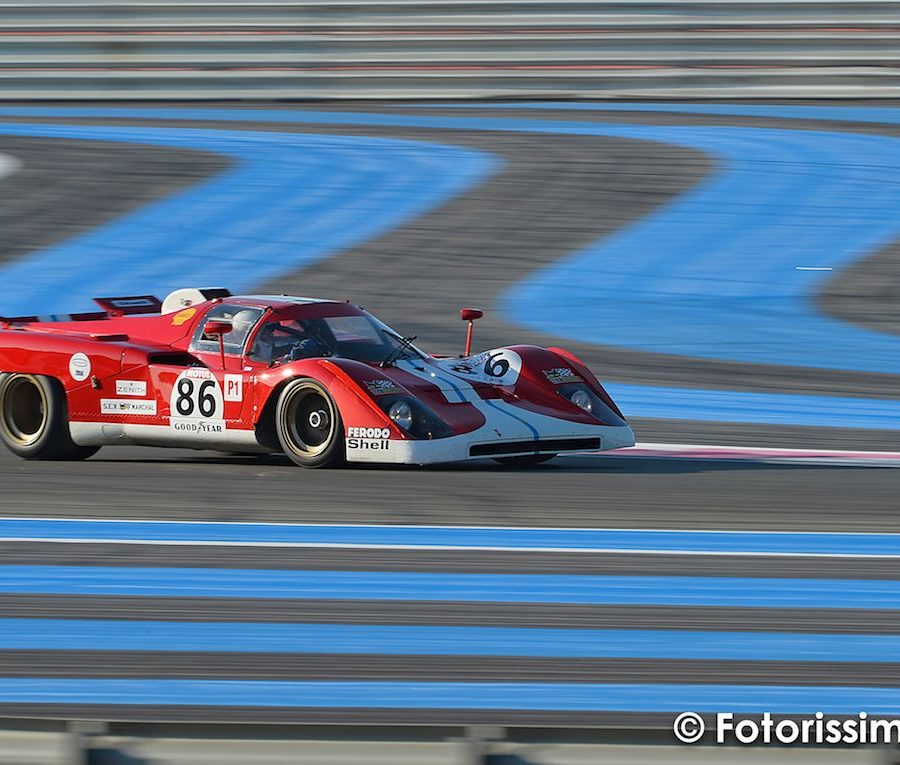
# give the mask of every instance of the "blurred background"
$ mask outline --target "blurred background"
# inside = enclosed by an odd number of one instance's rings
[[[855,716],[859,711],[900,716],[900,400],[900,84],[900,0],[411,0],[263,1],[0,0],[0,315],[86,311],[97,294],[159,294],[191,286],[352,299],[435,353],[459,353],[464,341],[461,306],[486,309],[475,333],[479,350],[519,342],[565,346],[590,363],[634,426],[639,446],[621,454],[570,456],[530,471],[479,465],[299,472],[284,461],[192,452],[113,448],[80,465],[0,461],[0,763],[448,763],[526,765],[659,762],[894,763],[897,747],[724,747],[678,744],[671,725],[679,712]]]

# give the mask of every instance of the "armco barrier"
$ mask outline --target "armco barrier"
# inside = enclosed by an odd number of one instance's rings
[[[900,0],[558,0],[335,0],[331,2],[257,0],[215,1],[63,0],[0,1],[0,99],[155,98],[334,98],[805,97],[890,97],[899,95]]]

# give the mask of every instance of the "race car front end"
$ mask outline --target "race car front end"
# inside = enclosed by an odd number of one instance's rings
[[[351,417],[345,421],[346,458],[351,462],[382,462],[419,465],[480,459],[533,458],[543,455],[616,449],[634,445],[634,433],[598,381],[576,358],[566,359],[545,349],[528,346],[515,346],[464,359],[414,359],[400,361],[394,368],[379,370],[379,378],[356,380],[373,404],[365,418]]]

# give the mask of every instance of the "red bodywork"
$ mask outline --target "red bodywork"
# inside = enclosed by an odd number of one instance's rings
[[[274,404],[282,386],[298,378],[312,378],[323,384],[333,398],[346,428],[389,428],[391,441],[407,441],[413,437],[397,426],[379,405],[379,385],[419,400],[450,429],[442,436],[468,434],[486,426],[485,408],[452,393],[458,385],[486,402],[497,401],[524,413],[549,417],[577,425],[598,426],[598,420],[560,395],[549,371],[567,368],[607,403],[613,413],[603,425],[614,427],[624,425],[620,413],[595,377],[579,360],[562,350],[514,345],[502,350],[521,357],[521,369],[511,386],[483,380],[473,371],[471,380],[459,380],[467,360],[459,369],[448,371],[454,361],[428,357],[405,365],[385,367],[344,358],[313,358],[273,364],[253,360],[246,352],[263,325],[271,320],[344,316],[369,316],[360,307],[347,303],[270,298],[230,297],[208,301],[163,315],[126,315],[139,309],[118,311],[107,303],[105,312],[73,316],[70,321],[42,321],[35,317],[0,319],[0,371],[52,376],[61,382],[65,390],[73,437],[97,444],[116,442],[117,425],[150,426],[140,438],[119,435],[119,442],[278,451],[272,423]],[[264,310],[241,353],[225,353],[191,344],[209,310],[224,303]],[[213,411],[210,422],[223,423],[219,429],[204,430],[202,420],[195,426],[186,421],[178,430],[179,382],[187,376],[198,384],[180,383],[184,390],[200,387],[209,379],[206,411]],[[184,400],[185,408],[198,403]]]

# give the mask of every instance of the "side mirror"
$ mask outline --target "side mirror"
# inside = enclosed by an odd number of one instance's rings
[[[204,327],[204,337],[214,338],[218,337],[221,363],[223,370],[225,367],[224,340],[224,336],[233,330],[233,326],[231,322],[220,320],[209,320]]]
[[[483,311],[471,308],[463,308],[460,312],[461,319],[468,323],[466,343],[464,356],[470,356],[473,337],[474,325],[475,321],[483,317]]]
[[[213,320],[209,320],[204,327],[204,335],[211,338],[220,337],[230,333],[233,329],[233,325],[229,321]]]

